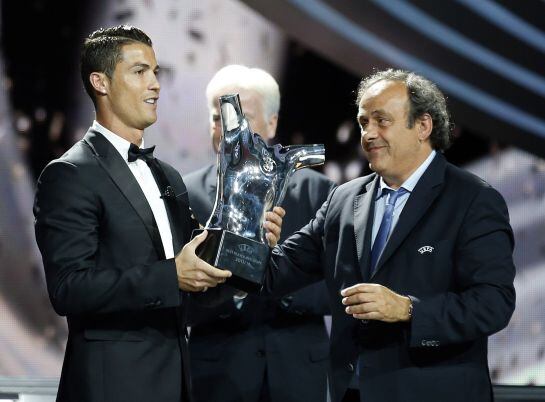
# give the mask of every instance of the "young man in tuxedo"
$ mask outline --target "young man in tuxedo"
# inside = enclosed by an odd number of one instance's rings
[[[185,309],[191,292],[202,292],[223,282],[231,273],[210,266],[195,255],[195,248],[206,238],[206,232],[190,241],[191,230],[198,226],[190,214],[186,188],[178,172],[168,165],[153,157],[153,148],[144,148],[144,129],[156,121],[160,87],[157,77],[159,69],[149,36],[131,25],[96,30],[85,40],[81,58],[81,73],[84,85],[95,106],[96,119],[84,137],[60,158],[47,165],[38,181],[34,211],[36,219],[36,237],[43,259],[50,299],[57,313],[67,317],[69,333],[57,400],[78,402],[91,401],[148,401],[177,402],[190,400]],[[279,235],[280,216],[272,214],[269,239],[273,245]]]
[[[353,180],[336,188],[312,221],[273,250],[273,261],[266,283],[267,290],[282,294],[307,283],[309,276],[326,281],[332,302],[331,369],[332,401],[391,402],[430,402],[491,401],[493,397],[487,362],[487,338],[507,325],[515,307],[513,248],[514,242],[506,205],[501,195],[483,180],[448,163],[441,153],[450,144],[450,122],[444,97],[435,84],[415,73],[397,70],[384,70],[362,80],[358,92],[358,120],[361,130],[361,144],[373,174]]]
[[[324,283],[320,282],[278,300],[249,294],[244,300],[229,300],[212,310],[192,309],[191,335],[189,340],[194,395],[197,402],[247,402],[270,401],[274,402],[325,401],[327,392],[328,338],[323,316],[330,313],[329,302]],[[278,85],[272,76],[264,70],[238,65],[228,65],[219,70],[210,81],[206,89],[210,118],[210,131],[213,149],[218,153],[221,134],[221,125],[219,109],[219,96],[238,93],[243,111],[253,131],[261,135],[266,142],[275,138],[280,104],[280,94]],[[311,169],[301,169],[292,176],[282,205],[287,214],[283,222],[282,237],[286,237],[308,222],[326,199],[333,185],[327,177]],[[211,214],[216,194],[216,165],[212,164],[185,176],[191,207],[200,223],[204,225]]]

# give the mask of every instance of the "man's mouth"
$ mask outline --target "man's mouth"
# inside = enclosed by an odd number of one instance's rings
[[[371,152],[376,151],[380,149],[384,148],[384,146],[370,146],[366,147],[367,152]]]
[[[155,105],[157,103],[158,99],[159,98],[147,98],[149,99],[145,99],[144,102],[150,104]]]

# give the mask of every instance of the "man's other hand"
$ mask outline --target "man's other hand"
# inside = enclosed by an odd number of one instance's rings
[[[266,236],[270,247],[274,247],[278,242],[280,238],[281,232],[282,223],[282,219],[285,215],[285,211],[282,207],[274,207],[272,211],[266,213],[266,221],[264,222],[264,226],[267,231]]]
[[[179,288],[185,291],[195,292],[204,291],[211,287],[214,287],[223,282],[233,274],[229,271],[215,268],[198,257],[195,253],[196,248],[207,238],[207,231],[205,230],[185,245],[175,259]]]
[[[342,290],[341,293],[343,297],[342,302],[346,307],[345,311],[356,319],[367,320],[375,320],[387,322],[394,322],[407,321],[410,319],[409,308],[411,301],[407,296],[402,296],[383,286],[378,284],[366,283],[360,283]]]

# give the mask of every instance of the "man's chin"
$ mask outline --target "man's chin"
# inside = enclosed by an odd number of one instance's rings
[[[142,130],[143,130],[152,125],[157,121],[157,117],[156,115],[153,117],[151,117],[144,122],[143,125]]]
[[[380,175],[382,170],[380,164],[378,163],[374,163],[371,161],[369,161],[369,168],[374,172]]]

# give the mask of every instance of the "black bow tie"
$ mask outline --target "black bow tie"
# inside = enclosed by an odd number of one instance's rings
[[[153,152],[155,148],[155,146],[154,146],[147,148],[140,148],[136,145],[132,143],[131,142],[128,152],[128,162],[133,162],[140,158],[146,162],[153,159]]]

